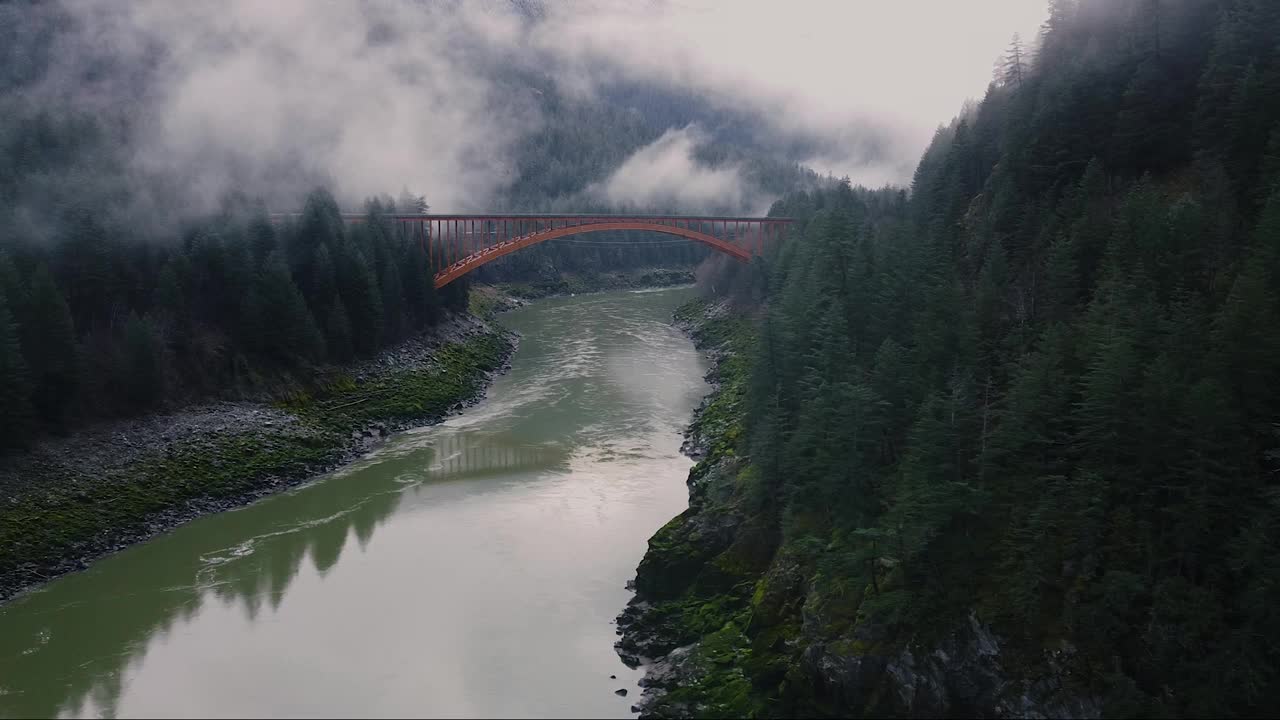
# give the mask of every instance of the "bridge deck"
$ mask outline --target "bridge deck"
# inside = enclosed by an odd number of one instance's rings
[[[795,220],[789,217],[686,215],[672,214],[617,214],[595,213],[484,213],[456,214],[413,214],[398,213],[383,215],[387,218],[400,221],[514,220],[556,220],[567,219],[580,220],[589,219],[611,222],[623,220],[648,221],[660,221],[665,220],[685,222],[772,222],[789,223]],[[340,217],[348,221],[360,221],[368,217],[366,213],[343,212]],[[303,213],[299,212],[272,213],[270,217],[279,219],[300,217]]]
[[[519,249],[570,235],[608,231],[641,231],[663,233],[702,243],[739,260],[746,261],[763,252],[766,245],[785,235],[794,219],[785,217],[723,216],[663,214],[550,213],[439,214],[403,214],[383,215],[410,233],[430,259],[436,288],[440,288],[473,270]],[[363,223],[370,216],[362,213],[342,213],[343,221],[355,224]],[[271,216],[274,221],[300,217],[303,213],[276,213]]]

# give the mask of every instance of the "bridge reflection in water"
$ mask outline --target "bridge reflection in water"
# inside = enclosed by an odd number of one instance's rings
[[[525,471],[535,471],[559,468],[567,469],[571,453],[560,444],[535,445],[524,443],[503,444],[503,438],[490,433],[454,432],[440,432],[441,428],[437,428],[428,446],[433,452],[433,460],[426,470],[427,479],[469,479]]]
[[[527,324],[526,358],[541,364],[514,367],[492,399],[443,424],[399,434],[375,453],[318,482],[286,491],[240,509],[203,518],[94,564],[88,571],[69,575],[0,609],[0,717],[156,715],[182,701],[190,716],[210,708],[193,688],[221,696],[238,694],[240,687],[175,683],[252,673],[281,657],[276,684],[311,675],[309,636],[324,633],[329,625],[363,631],[357,608],[372,596],[371,614],[386,612],[381,589],[413,575],[403,587],[435,592],[454,577],[441,572],[436,586],[420,557],[452,556],[456,531],[476,522],[512,534],[475,533],[475,543],[490,543],[500,561],[529,548],[529,528],[570,535],[607,518],[606,538],[631,552],[643,546],[643,539],[684,504],[682,483],[665,483],[670,506],[654,501],[648,477],[676,478],[687,469],[687,460],[673,455],[675,436],[703,389],[693,349],[665,326],[670,311],[665,302],[627,316],[640,296],[627,294],[625,300],[593,301],[589,313],[607,309],[609,319],[592,327],[589,341],[576,326],[579,314],[551,315],[549,303]],[[357,689],[382,682],[358,669],[342,668]],[[272,643],[286,635],[299,644],[271,656]],[[559,568],[573,577],[584,562],[575,557]],[[583,338],[581,346],[561,340],[570,331]],[[632,484],[612,482],[623,475],[642,476]],[[648,387],[655,377],[665,382],[663,393]],[[584,360],[586,347],[596,347],[594,359]],[[509,635],[493,639],[500,652]],[[242,652],[223,657],[227,646]]]
[[[58,609],[58,633],[50,637],[0,631],[0,717],[55,716],[61,714],[115,716],[129,669],[153,646],[148,639],[174,630],[203,612],[238,606],[248,621],[275,613],[309,558],[318,579],[326,576],[345,552],[366,550],[376,532],[405,501],[413,502],[435,481],[473,479],[511,474],[567,470],[572,453],[561,444],[533,445],[504,436],[439,425],[415,437],[412,432],[368,459],[381,470],[372,475],[359,472],[367,463],[358,461],[327,481],[284,493],[205,523],[202,531],[181,527],[162,542],[144,543],[98,564],[93,571],[69,576],[26,601],[42,596]],[[120,564],[144,567],[165,591],[136,593],[125,572],[119,586],[95,603],[71,602],[97,571]],[[19,693],[15,688],[34,687],[45,677],[57,677],[64,687],[60,693]],[[281,514],[296,518],[283,526],[277,522]]]

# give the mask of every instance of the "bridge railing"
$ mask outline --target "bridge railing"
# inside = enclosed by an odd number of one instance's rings
[[[728,216],[573,214],[392,214],[379,217],[409,233],[429,257],[439,286],[484,263],[521,247],[545,240],[598,230],[640,231],[665,233],[704,242],[743,260],[763,252],[765,247],[783,237],[793,222],[793,218]],[[348,213],[341,216],[349,223],[362,223],[370,219],[367,214]],[[272,215],[276,222],[299,217],[299,212]]]

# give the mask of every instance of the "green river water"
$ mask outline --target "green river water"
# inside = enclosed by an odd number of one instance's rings
[[[421,716],[628,717],[640,674],[623,666],[613,651],[615,617],[631,596],[626,587],[652,533],[687,505],[685,477],[691,461],[679,454],[681,431],[704,392],[705,362],[669,319],[691,289],[604,294],[542,301],[503,315],[500,322],[524,334],[510,372],[496,380],[484,402],[443,424],[401,434],[377,451],[338,472],[236,511],[204,517],[0,606],[0,716]]]

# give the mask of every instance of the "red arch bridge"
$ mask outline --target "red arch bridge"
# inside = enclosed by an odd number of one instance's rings
[[[655,215],[582,215],[514,214],[441,215],[398,214],[385,217],[413,236],[430,256],[434,272],[434,286],[439,288],[500,257],[541,242],[586,233],[613,231],[647,231],[680,237],[699,242],[741,261],[748,261],[784,236],[793,221],[789,218]],[[365,222],[369,217],[362,214],[343,214],[346,222]],[[298,214],[279,214],[274,219],[296,218]]]

